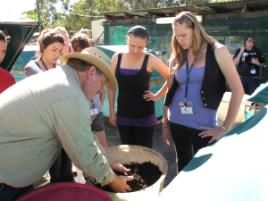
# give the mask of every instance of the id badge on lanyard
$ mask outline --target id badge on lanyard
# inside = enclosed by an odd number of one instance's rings
[[[192,115],[193,113],[192,103],[190,102],[179,102],[179,109],[180,107],[181,114],[188,115]]]
[[[256,74],[256,70],[254,66],[252,66],[250,72],[250,74],[255,75]]]
[[[193,107],[191,102],[187,101],[188,91],[190,76],[191,71],[193,67],[194,61],[194,59],[192,64],[189,69],[188,60],[188,58],[186,61],[186,73],[187,73],[185,89],[185,100],[181,102],[179,102],[179,106],[181,113],[181,114],[188,115],[192,115],[193,113]]]
[[[94,103],[95,102],[91,101],[90,108],[90,114],[91,116],[95,116],[95,115],[99,114],[99,110],[98,109]]]
[[[90,109],[90,115],[93,116],[97,115],[99,112],[97,108],[92,108],[94,109]]]

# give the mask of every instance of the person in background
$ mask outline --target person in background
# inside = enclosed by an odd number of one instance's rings
[[[62,52],[64,45],[64,40],[63,36],[59,33],[52,29],[43,29],[38,39],[39,48],[39,52],[37,52],[37,59],[29,61],[24,68],[24,73],[26,77],[54,68],[58,65],[59,65],[59,58],[62,54]]]
[[[155,56],[144,52],[145,49],[149,40],[149,34],[146,28],[142,26],[134,26],[127,31],[126,41],[128,48],[127,52],[115,54],[112,59],[112,69],[117,79],[119,85],[117,103],[117,115],[115,112],[115,92],[109,91],[109,121],[113,126],[117,125],[119,132],[122,144],[139,145],[146,146],[150,148],[153,146],[153,135],[155,126],[157,122],[153,101],[158,99],[165,94],[165,88],[161,88],[156,94],[152,94],[149,90],[150,84],[150,78],[153,71],[157,72],[166,80],[169,76],[169,71],[168,66]]]
[[[226,47],[207,34],[193,13],[185,11],[178,14],[175,18],[172,25],[173,30],[172,43],[172,52],[170,60],[170,65],[172,73],[168,82],[168,86],[169,90],[166,96],[163,119],[162,120],[162,133],[164,141],[169,143],[170,135],[172,136],[176,151],[178,172],[182,170],[200,148],[204,147],[214,142],[220,138],[231,129],[238,112],[244,92],[240,79],[231,56]],[[232,93],[227,115],[222,125],[217,125],[216,114],[223,95],[226,90],[226,82]]]
[[[244,89],[246,94],[251,95],[260,84],[261,72],[261,68],[264,67],[264,61],[265,63],[264,57],[262,53],[255,45],[255,38],[251,35],[249,35],[245,38],[243,46],[241,48],[237,49],[233,57],[234,62],[237,67]]]
[[[7,71],[4,68],[0,67],[0,94],[5,90],[16,82],[13,76]],[[0,64],[2,63],[5,57],[6,53],[7,46],[8,44],[7,39],[5,34],[1,29],[0,31]]]
[[[104,148],[108,147],[107,139],[106,138],[104,122],[103,117],[104,119],[101,109],[103,102],[105,94],[105,89],[102,88],[99,93],[95,96],[94,96],[90,102],[90,111],[89,111],[92,118],[92,120],[91,127],[94,134],[96,136],[100,143]],[[75,34],[74,34],[71,40],[72,51],[75,52],[80,52],[84,49],[91,46],[89,37],[86,34],[79,32]]]
[[[89,124],[90,118],[88,110],[88,101],[102,88],[104,83],[111,90],[116,90],[117,86],[116,80],[110,68],[111,61],[107,60],[103,52],[96,48],[91,47],[84,50],[80,53],[71,53],[67,54],[61,58],[62,64],[61,66],[25,79],[12,86],[0,95],[0,116],[6,118],[0,118],[0,136],[1,140],[0,147],[0,199],[6,201],[12,201],[32,189],[32,185],[41,178],[54,162],[63,148],[77,167],[82,170],[84,174],[93,178],[95,182],[104,185],[108,185],[112,188],[114,192],[126,192],[132,190],[126,182],[133,179],[133,176],[119,176],[115,175],[111,167],[122,173],[126,171],[122,166],[118,166],[114,164],[110,166],[106,158],[96,144]]]
[[[80,52],[84,49],[91,46],[90,40],[87,34],[79,32],[78,32],[74,34],[71,39],[71,48],[72,52]]]
[[[60,27],[55,27],[54,30],[55,30],[61,34],[64,38],[64,45],[62,53],[63,55],[68,53],[71,52],[70,36],[69,35],[68,31],[63,27],[62,27],[58,26]]]

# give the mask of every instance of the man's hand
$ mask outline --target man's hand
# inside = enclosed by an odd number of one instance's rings
[[[127,173],[131,170],[127,168],[123,165],[123,164],[115,162],[114,162],[110,164],[111,168],[115,171],[119,172],[125,175],[127,175]]]
[[[128,192],[132,190],[128,184],[127,185],[127,181],[130,181],[134,179],[134,177],[132,176],[115,176],[113,180],[108,184],[112,189],[115,192],[122,192],[120,193]]]

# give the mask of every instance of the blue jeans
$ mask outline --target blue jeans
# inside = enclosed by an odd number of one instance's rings
[[[16,200],[16,199],[29,191],[33,189],[33,185],[21,188],[15,188],[2,183],[0,183],[0,200],[3,201],[12,201]]]

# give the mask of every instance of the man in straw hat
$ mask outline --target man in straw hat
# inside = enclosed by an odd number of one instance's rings
[[[38,74],[23,80],[9,88],[0,95],[0,198],[6,201],[14,199],[32,188],[32,184],[38,181],[46,172],[53,163],[61,149],[63,148],[74,163],[79,168],[88,176],[93,177],[96,183],[104,185],[108,184],[116,192],[125,192],[131,190],[126,181],[133,179],[133,177],[121,176],[116,176],[110,167],[106,159],[96,144],[93,137],[90,125],[89,105],[88,102],[100,89],[104,83],[109,89],[114,90],[117,88],[117,82],[110,69],[110,61],[103,52],[96,48],[91,47],[84,50],[80,53],[71,53],[64,55],[61,59],[63,65],[57,68],[44,72]],[[123,167],[121,170],[126,171]]]

